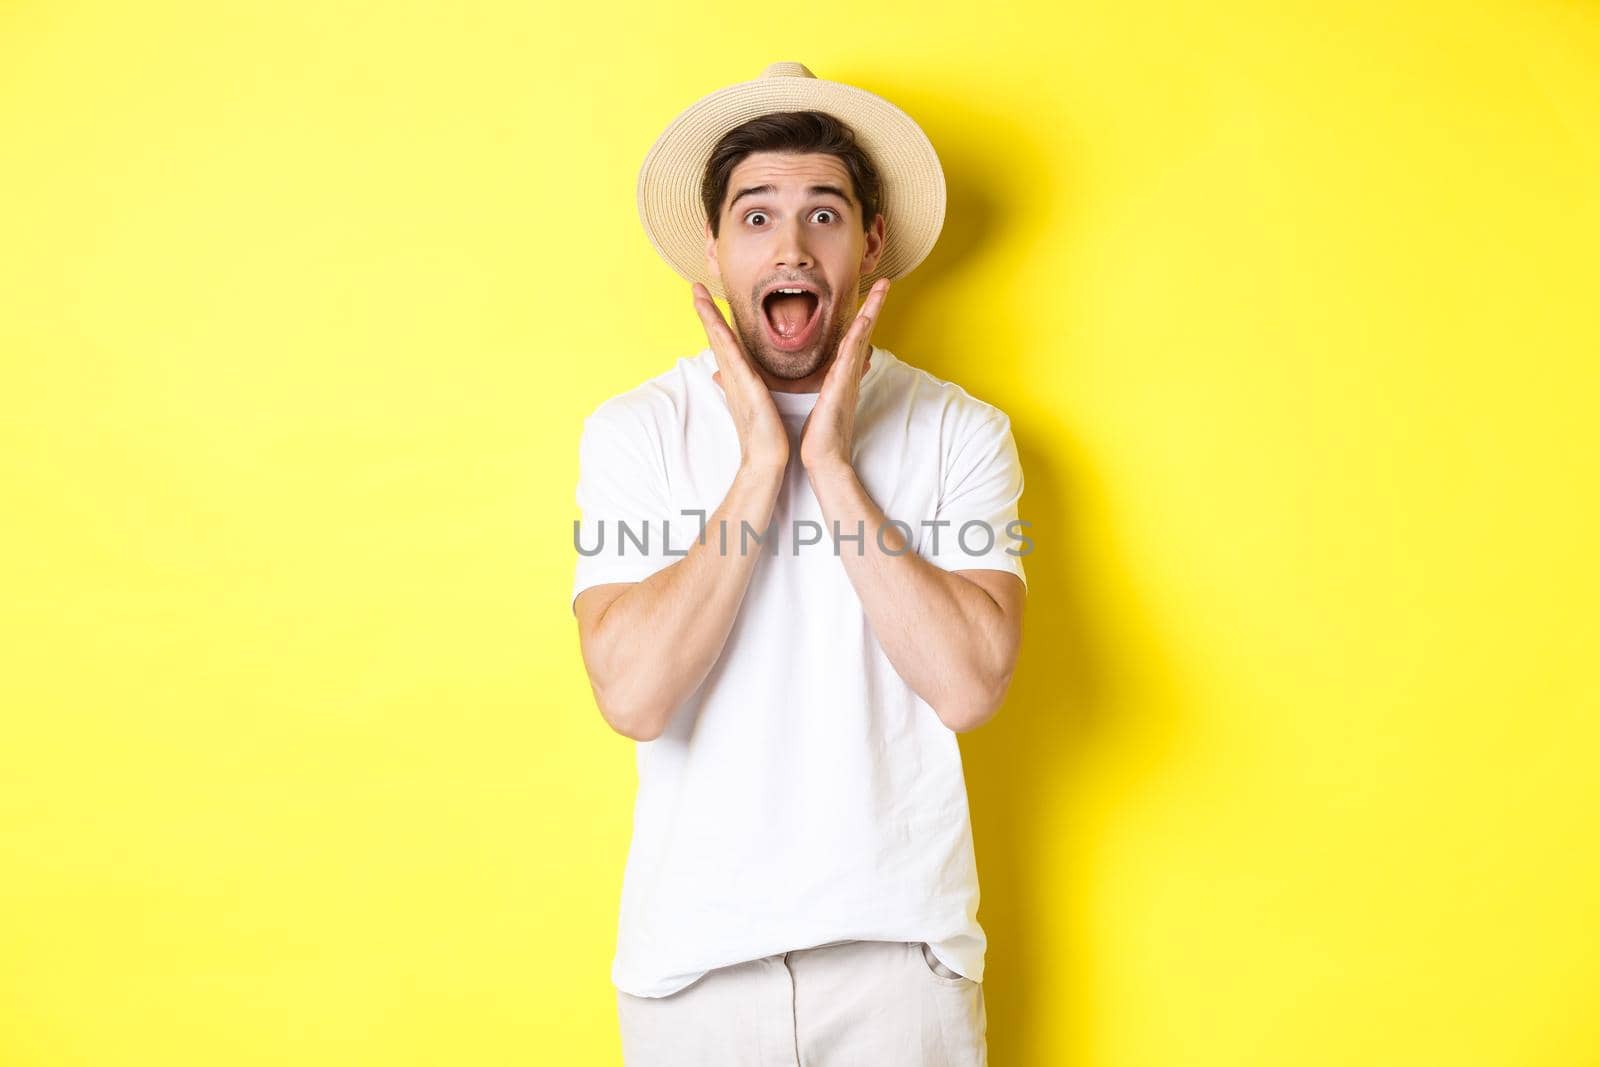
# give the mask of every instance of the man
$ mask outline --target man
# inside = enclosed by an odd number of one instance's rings
[[[869,343],[891,282],[924,259],[942,226],[946,189],[936,153],[916,123],[884,100],[790,64],[773,64],[761,78],[712,93],[679,116],[648,154],[639,178],[640,215],[655,247],[688,280],[710,348],[599,406],[585,421],[580,450],[578,553],[574,601],[584,659],[601,715],[637,745],[638,789],[613,973],[627,1065],[973,1065],[987,1062],[980,897],[957,734],[984,724],[1002,704],[1020,644],[1026,540],[1016,513],[1023,479],[1006,414]],[[734,325],[724,320],[711,296],[726,296]]]

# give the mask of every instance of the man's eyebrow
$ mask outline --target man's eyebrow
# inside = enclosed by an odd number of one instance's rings
[[[852,203],[851,199],[844,190],[836,186],[819,184],[811,186],[808,191],[810,195],[829,195],[836,196],[847,204]],[[729,211],[742,198],[748,195],[765,195],[773,193],[777,190],[775,186],[769,184],[760,186],[746,188],[739,191],[729,203]]]
[[[847,204],[852,202],[850,196],[843,190],[838,187],[830,185],[812,185],[809,191],[812,195],[834,195]]]

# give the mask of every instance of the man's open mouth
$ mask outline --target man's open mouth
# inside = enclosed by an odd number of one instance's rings
[[[797,351],[812,343],[820,325],[821,299],[815,290],[803,285],[789,286],[779,285],[768,291],[761,300],[762,314],[770,342],[781,351]]]

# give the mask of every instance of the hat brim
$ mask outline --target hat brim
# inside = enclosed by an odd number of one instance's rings
[[[805,110],[825,111],[849,125],[881,174],[881,209],[886,225],[884,252],[872,271],[862,276],[864,287],[884,276],[894,281],[912,271],[931,251],[942,228],[946,204],[946,187],[942,166],[928,137],[910,116],[884,99],[850,85],[811,77],[769,76],[719,89],[691,105],[666,128],[648,153],[638,174],[637,199],[640,218],[648,237],[662,258],[686,280],[702,283],[718,299],[727,296],[706,265],[705,215],[700,192],[704,168],[715,145],[728,131],[749,120],[771,112]]]

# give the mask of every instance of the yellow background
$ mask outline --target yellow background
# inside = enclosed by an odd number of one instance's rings
[[[964,739],[990,951],[986,995],[996,1067],[1600,1064],[1600,685],[1596,671],[1600,166],[1600,11],[1594,3],[887,5],[561,7],[504,4],[60,3],[0,7],[0,650],[0,1062],[6,1066],[617,1064],[610,966],[634,785],[633,744],[607,729],[591,703],[568,606],[577,437],[584,414],[705,344],[686,287],[650,250],[633,210],[636,168],[663,125],[698,96],[785,59],[886,95],[920,119],[947,165],[951,214],[934,256],[892,292],[875,341],[1010,412],[1023,456],[1034,540],[1027,642],[1010,701],[996,720]]]

